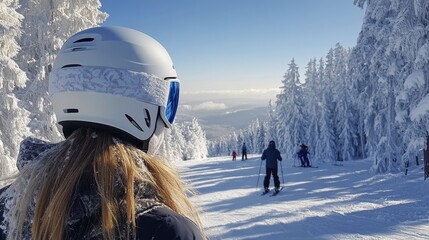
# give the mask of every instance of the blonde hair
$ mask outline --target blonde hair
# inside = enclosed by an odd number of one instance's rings
[[[91,169],[93,174],[101,201],[101,216],[103,235],[104,239],[116,239],[115,235],[120,224],[119,220],[120,212],[126,211],[127,236],[122,236],[129,239],[131,232],[135,233],[136,205],[134,188],[135,184],[142,183],[149,184],[155,191],[155,198],[176,212],[193,220],[202,231],[202,229],[198,214],[187,197],[187,191],[177,172],[164,161],[154,156],[149,155],[126,143],[115,141],[109,133],[103,132],[94,133],[94,130],[84,128],[76,130],[69,138],[39,160],[43,161],[31,167],[25,168],[22,173],[26,185],[21,198],[17,200],[14,211],[12,211],[11,216],[16,216],[16,222],[8,227],[15,225],[18,240],[22,237],[24,226],[28,225],[27,218],[29,206],[34,203],[34,193],[38,192],[38,197],[35,201],[35,207],[32,228],[32,239],[62,239],[72,203],[72,198],[77,185],[85,170]],[[125,188],[123,199],[118,200],[114,192],[115,176],[119,172]],[[8,237],[11,238],[14,231],[10,229]],[[143,162],[143,166],[137,162],[140,158]]]

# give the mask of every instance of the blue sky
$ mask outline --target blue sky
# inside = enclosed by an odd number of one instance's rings
[[[277,88],[281,86],[281,79],[293,57],[303,73],[308,62],[312,58],[325,57],[329,49],[339,42],[346,47],[354,47],[361,28],[364,11],[353,4],[353,0],[271,0],[267,1],[255,0],[142,0],[114,1],[101,0],[102,10],[110,15],[103,25],[117,25],[135,28],[157,39],[170,53],[182,83],[182,94],[196,96],[200,93],[217,92],[232,95],[245,95],[249,97],[260,95],[259,90]],[[252,92],[246,91],[253,88]]]

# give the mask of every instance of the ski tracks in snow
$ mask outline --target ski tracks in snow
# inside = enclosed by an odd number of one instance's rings
[[[192,201],[201,207],[203,223],[210,239],[268,239],[272,240],[295,239],[421,239],[429,239],[429,206],[425,206],[429,200],[429,196],[421,193],[427,186],[416,172],[409,172],[408,176],[396,175],[388,175],[373,176],[368,171],[372,162],[365,160],[347,162],[341,167],[333,167],[329,164],[321,164],[319,168],[293,168],[291,162],[283,161],[283,171],[279,171],[280,180],[284,189],[276,197],[260,196],[265,170],[263,164],[258,183],[258,175],[260,164],[260,155],[249,156],[249,160],[231,162],[229,158],[215,158],[189,161],[176,164],[185,179],[198,191],[198,195],[192,197]],[[272,178],[269,186],[273,188]]]

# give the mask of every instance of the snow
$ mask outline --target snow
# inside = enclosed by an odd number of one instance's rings
[[[417,107],[411,110],[410,115],[410,116],[413,121],[420,120],[428,111],[429,113],[429,94],[428,94],[418,103]]]
[[[418,87],[416,88],[423,87],[425,83],[425,76],[424,71],[420,70],[415,70],[407,77],[404,83],[404,87],[405,89],[409,89],[413,87]]]
[[[264,163],[260,161],[260,155],[249,155],[247,161],[231,161],[231,157],[222,157],[184,161],[174,163],[186,181],[194,187],[198,194],[190,198],[202,210],[201,216],[206,233],[211,240],[223,239],[246,240],[268,239],[272,240],[295,239],[387,239],[391,240],[408,239],[429,239],[429,200],[428,181],[423,180],[422,165],[409,169],[407,176],[403,173],[373,175],[369,171],[373,161],[369,159],[343,162],[343,166],[336,166],[323,162],[316,168],[293,167],[294,162],[285,160],[279,167],[280,180],[284,189],[275,197],[260,195],[265,170]],[[271,178],[270,186],[272,189],[273,183]]]
[[[190,199],[201,208],[204,227],[210,239],[268,239],[272,240],[281,239],[429,239],[429,199],[428,182],[423,180],[422,165],[409,169],[407,176],[403,173],[379,175],[372,175],[369,170],[374,161],[368,159],[344,162],[342,166],[334,166],[324,162],[316,168],[293,167],[293,161],[284,161],[279,169],[280,180],[285,189],[276,196],[261,196],[265,166],[262,164],[258,187],[258,175],[261,164],[259,155],[249,155],[249,161],[231,161],[231,157],[221,157],[187,161],[175,163],[182,175],[199,193]],[[269,187],[274,187],[272,178]]]

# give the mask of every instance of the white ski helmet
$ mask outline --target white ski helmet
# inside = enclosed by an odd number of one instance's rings
[[[55,59],[49,79],[49,91],[58,123],[63,126],[63,132],[66,138],[78,127],[92,127],[107,130],[120,137],[137,144],[146,151],[150,144],[149,140],[155,135],[161,134],[164,127],[170,127],[174,120],[178,106],[179,92],[179,82],[170,56],[161,44],[146,34],[128,28],[118,27],[94,27],[77,33],[66,41]]]

